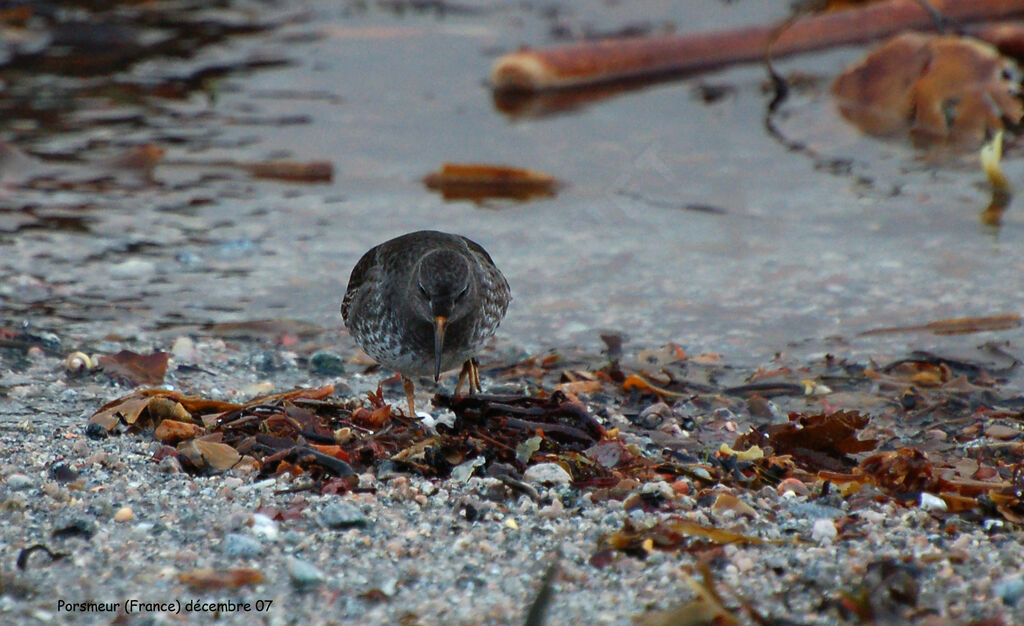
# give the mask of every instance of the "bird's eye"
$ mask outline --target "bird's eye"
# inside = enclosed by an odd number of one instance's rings
[[[423,283],[419,283],[418,285],[421,295],[428,300],[430,299],[429,293],[426,288],[421,284]]]
[[[455,297],[455,301],[458,301],[462,299],[466,294],[468,290],[468,285],[462,289]]]

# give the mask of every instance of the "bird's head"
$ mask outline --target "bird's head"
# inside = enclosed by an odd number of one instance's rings
[[[415,272],[414,308],[420,317],[432,324],[434,332],[435,368],[435,382],[439,379],[446,327],[452,322],[464,316],[470,308],[468,295],[472,287],[470,267],[466,259],[456,252],[441,249],[426,254],[420,261]]]

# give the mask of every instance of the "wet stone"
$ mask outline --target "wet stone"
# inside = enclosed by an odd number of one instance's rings
[[[341,529],[355,527],[365,527],[368,523],[366,518],[362,511],[356,506],[346,502],[336,502],[330,504],[324,508],[319,517],[321,523],[328,528]]]
[[[335,353],[328,351],[318,351],[311,356],[310,361],[310,369],[312,373],[327,375],[339,375],[344,373],[344,363],[342,357]]]
[[[263,547],[259,541],[244,535],[236,533],[231,533],[226,535],[221,545],[221,549],[227,556],[245,558],[254,558],[263,554]]]

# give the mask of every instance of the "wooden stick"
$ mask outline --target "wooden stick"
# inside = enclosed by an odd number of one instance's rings
[[[863,42],[910,29],[933,30],[933,17],[915,0],[890,0],[857,8],[820,14],[797,20],[784,29],[781,25],[759,26],[709,33],[604,40],[512,53],[498,59],[492,69],[493,88],[497,91],[544,91],[660,74],[702,71],[734,63],[753,61],[763,58],[771,47],[772,57],[779,57],[839,45]],[[936,11],[958,23],[1004,18],[1024,14],[1024,0],[930,0]]]

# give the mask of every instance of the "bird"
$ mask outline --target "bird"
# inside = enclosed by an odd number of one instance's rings
[[[429,230],[422,230],[402,235],[373,247],[362,256],[352,270],[341,307],[341,313],[346,326],[359,347],[382,366],[395,370],[401,375],[410,416],[416,416],[413,377],[432,375],[436,383],[441,373],[462,364],[456,388],[458,396],[465,379],[469,380],[469,394],[480,390],[479,372],[473,358],[485,341],[493,335],[504,317],[512,297],[508,282],[485,249],[477,243],[461,235]]]

